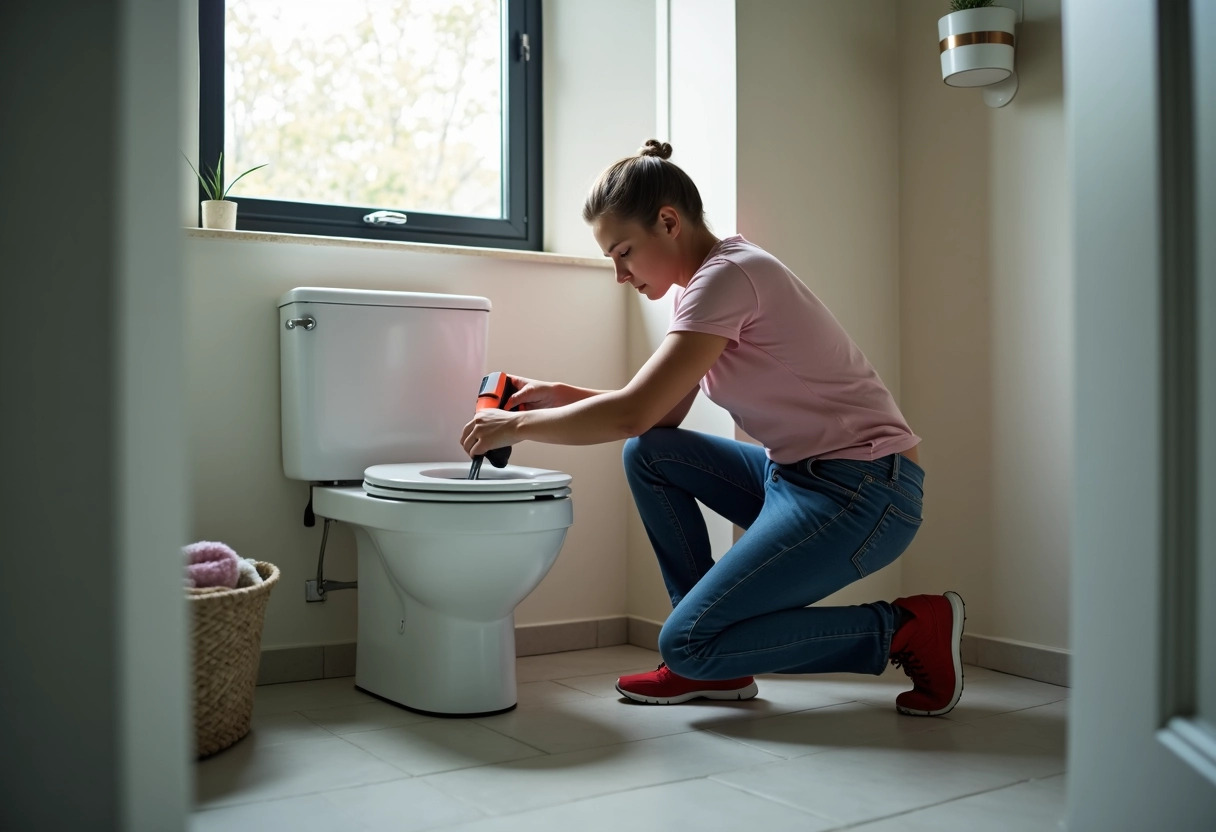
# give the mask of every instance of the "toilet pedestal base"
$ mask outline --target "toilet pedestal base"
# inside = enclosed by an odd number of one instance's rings
[[[496,621],[473,621],[435,612],[399,590],[385,572],[371,540],[358,539],[359,613],[356,668],[356,686],[370,693],[413,710],[441,716],[480,716],[512,709],[517,702],[513,613]],[[367,533],[357,529],[356,538],[363,538]]]
[[[479,716],[513,709],[517,700],[514,646],[514,616],[492,623],[461,621],[429,611],[415,603],[406,603],[404,631],[398,632],[400,625],[387,633],[366,634],[361,625],[357,648],[356,685],[364,690],[413,710],[447,716]]]

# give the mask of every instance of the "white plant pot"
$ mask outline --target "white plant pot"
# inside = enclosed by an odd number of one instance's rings
[[[207,200],[201,202],[202,228],[209,229],[236,230],[237,203],[229,200]]]
[[[1016,11],[1011,8],[992,6],[954,12],[939,19],[938,24],[940,56],[942,76],[947,85],[958,87],[980,87],[1004,81],[1013,74],[1014,68]]]

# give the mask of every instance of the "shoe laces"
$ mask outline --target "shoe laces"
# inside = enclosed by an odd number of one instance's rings
[[[928,676],[926,669],[920,660],[911,650],[905,650],[892,654],[890,662],[894,667],[902,669],[905,674],[912,679],[915,687],[927,686]]]

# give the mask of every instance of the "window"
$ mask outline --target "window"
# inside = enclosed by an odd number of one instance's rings
[[[258,164],[269,163],[234,186],[231,197],[240,203],[239,229],[539,250],[541,246],[540,0],[200,0],[200,160],[210,169],[222,152],[226,180]]]

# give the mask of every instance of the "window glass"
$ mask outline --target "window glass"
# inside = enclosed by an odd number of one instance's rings
[[[498,218],[503,215],[503,10],[498,0],[228,0],[224,18],[225,61],[224,168],[233,175],[263,162],[269,165],[237,183],[232,195],[263,199]]]

